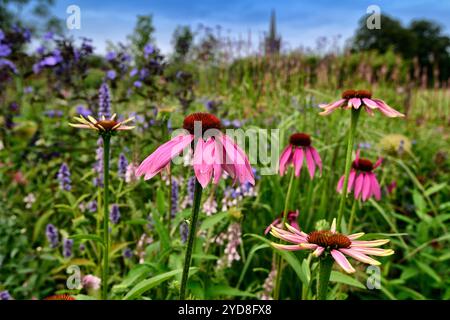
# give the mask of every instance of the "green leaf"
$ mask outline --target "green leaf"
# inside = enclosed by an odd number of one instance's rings
[[[244,291],[224,285],[217,285],[213,286],[207,288],[206,296],[210,298],[222,296],[232,296],[232,297],[236,296],[247,297],[256,298],[255,294]]]
[[[215,225],[224,219],[228,216],[228,212],[221,212],[208,217],[204,219],[200,227],[200,230],[204,230],[212,228]]]
[[[303,284],[307,286],[309,284],[309,280],[307,275],[305,274],[301,264],[297,257],[291,252],[277,249],[274,248],[274,251],[282,257],[294,270],[298,277],[301,281]],[[249,236],[260,240],[270,245],[271,243],[269,240],[261,236],[254,234],[248,234],[244,236]]]
[[[83,240],[91,240],[100,243],[103,247],[104,245],[104,243],[102,238],[96,235],[82,234],[78,235],[73,235],[69,237],[71,239],[80,241]]]
[[[426,190],[425,193],[428,197],[429,196],[433,194],[438,192],[443,189],[447,186],[447,183],[443,182],[445,183],[436,184]]]
[[[160,214],[159,214],[158,210],[152,210],[153,216],[153,220],[154,226],[158,234],[161,244],[161,251],[165,251],[169,250],[171,246],[169,233],[166,226],[163,225]]]
[[[182,273],[183,270],[181,268],[179,269],[160,274],[149,279],[140,282],[129,291],[123,299],[124,300],[131,300],[140,297],[144,293],[166,281],[178,274]],[[191,267],[188,274],[192,275],[197,272],[198,269],[195,267]]]
[[[157,191],[157,198],[156,200],[157,208],[160,214],[161,215],[163,216],[166,212],[166,196],[162,188],[158,188]]]
[[[97,300],[96,298],[88,295],[80,294],[79,294],[72,296],[77,300]]]
[[[415,260],[417,261],[415,261],[419,268],[433,279],[438,283],[442,283],[442,279],[441,278],[429,265],[422,262]]]
[[[256,252],[262,249],[269,248],[270,248],[270,245],[266,244],[261,244],[259,245],[254,245],[250,251],[248,256],[241,273],[240,277],[236,286],[236,288],[240,288],[239,287],[242,282],[244,278],[244,276],[249,267],[252,260]]]
[[[366,289],[366,288],[361,282],[350,276],[336,271],[332,271],[331,273],[330,280],[331,282],[335,282],[344,284],[362,289]]]
[[[43,225],[46,224],[49,218],[55,211],[51,210],[49,210],[40,217],[37,221],[34,227],[33,234],[33,242],[37,240],[38,236],[43,232]]]
[[[137,282],[141,280],[150,274],[151,270],[151,267],[145,264],[140,264],[131,269],[127,276],[125,277],[121,283],[114,286],[113,289],[115,291],[121,291],[126,289],[133,285]]]

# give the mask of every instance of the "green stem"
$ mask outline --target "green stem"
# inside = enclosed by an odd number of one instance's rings
[[[276,276],[274,288],[274,294],[273,296],[274,300],[279,300],[281,285],[281,278],[282,270],[281,266],[282,264],[282,259],[280,255],[278,255],[276,259]],[[285,201],[285,204],[283,212],[282,224],[281,228],[285,230],[285,224],[287,219],[289,203],[295,174],[294,176],[295,171],[293,167],[292,170],[287,193]],[[280,242],[281,244],[281,239]]]
[[[109,164],[110,142],[111,137],[108,133],[103,136],[103,167],[104,179],[103,183],[104,193],[103,206],[104,210],[103,223],[104,247],[103,258],[102,295],[102,299],[107,299],[108,290],[109,258],[109,206]]]
[[[351,212],[348,228],[347,234],[351,234],[352,229],[355,216],[356,212],[356,209],[358,201],[356,198],[353,202]]]
[[[192,218],[190,226],[187,246],[181,284],[180,289],[179,300],[185,300],[186,292],[186,287],[188,279],[189,271],[194,243],[196,231],[197,222],[198,218],[201,199],[202,193],[202,187],[196,178],[195,180],[194,199],[192,214]]]
[[[328,285],[331,273],[334,260],[331,256],[320,258],[319,267],[318,291],[317,296],[318,300],[327,300],[327,297]]]
[[[352,162],[352,153],[357,124],[359,116],[360,109],[352,109],[351,116],[351,124],[348,139],[345,168],[345,175],[341,198],[338,212],[337,221],[337,228],[341,228],[341,222],[345,205],[347,194],[348,183],[349,179],[349,175]]]
[[[168,232],[170,236],[171,228],[172,208],[172,178],[171,169],[169,166],[169,195],[168,214],[167,222],[168,226]]]

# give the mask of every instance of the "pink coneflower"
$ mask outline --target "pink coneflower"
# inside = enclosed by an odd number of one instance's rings
[[[362,200],[365,201],[373,196],[379,201],[381,198],[381,189],[377,179],[375,175],[372,171],[378,167],[382,162],[382,158],[379,158],[374,165],[370,160],[358,157],[361,151],[357,150],[355,159],[352,164],[352,168],[349,175],[349,180],[348,184],[347,193],[351,192],[353,189],[355,199],[357,199],[361,196]],[[338,192],[342,192],[345,176],[342,176],[338,182],[337,189]]]
[[[194,113],[185,118],[183,123],[184,133],[177,136],[159,147],[141,163],[136,172],[137,177],[144,175],[145,180],[150,179],[171,163],[169,162],[181,153],[188,146],[195,142],[193,161],[193,165],[196,177],[204,189],[213,178],[213,184],[218,184],[223,172],[228,173],[236,182],[238,179],[241,184],[248,182],[254,185],[254,176],[248,159],[243,150],[229,137],[221,132],[221,123],[219,119],[213,115],[208,113]],[[204,137],[199,137],[200,133]],[[199,133],[197,128],[201,129]]]
[[[271,230],[271,234],[275,237],[294,244],[290,245],[271,243],[277,249],[292,251],[305,249],[314,250],[313,255],[316,257],[329,253],[343,270],[348,273],[353,273],[356,271],[344,255],[349,256],[361,262],[372,265],[380,265],[380,262],[367,255],[380,256],[387,256],[392,255],[395,251],[388,249],[374,248],[389,243],[390,239],[383,239],[368,241],[355,240],[363,236],[365,233],[359,233],[346,235],[336,232],[336,221],[334,219],[330,230],[326,230],[314,231],[308,234],[302,232],[287,224],[286,223],[287,230],[280,229],[276,227],[272,226]]]
[[[372,98],[372,92],[365,90],[345,90],[342,95],[342,99],[329,104],[321,105],[319,107],[325,110],[319,114],[322,115],[329,115],[335,110],[341,107],[345,109],[349,109],[351,108],[358,109],[362,107],[371,115],[373,115],[373,110],[377,109],[381,112],[388,117],[404,117],[404,114],[397,111],[388,105],[381,99],[376,99]]]
[[[297,221],[299,215],[299,211],[297,209],[296,211],[292,211],[288,212],[286,219],[288,224],[300,231],[300,228]],[[281,215],[277,218],[265,229],[264,233],[265,235],[270,232],[271,227],[274,226],[279,227],[277,228],[282,228],[283,213],[281,213]]]
[[[289,164],[293,164],[295,171],[295,176],[299,177],[303,163],[303,159],[306,158],[306,162],[311,179],[313,178],[315,171],[317,165],[322,173],[322,162],[320,157],[318,153],[315,148],[311,146],[311,140],[310,136],[304,133],[296,133],[291,135],[289,140],[289,144],[283,151],[280,157],[279,163],[280,167],[280,174],[282,177],[285,173]]]

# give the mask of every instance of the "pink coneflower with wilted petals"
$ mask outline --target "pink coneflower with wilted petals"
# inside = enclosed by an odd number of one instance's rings
[[[295,245],[289,245],[274,243],[271,244],[276,248],[283,250],[293,251],[306,249],[313,250],[313,255],[318,257],[324,254],[330,254],[342,269],[348,273],[353,273],[356,271],[344,255],[349,256],[361,262],[372,265],[380,265],[380,262],[368,256],[370,255],[377,256],[387,256],[392,255],[395,251],[388,249],[374,248],[389,243],[390,239],[383,239],[368,241],[361,241],[357,240],[365,234],[359,233],[346,235],[336,232],[336,220],[334,219],[330,230],[326,230],[314,231],[308,234],[302,232],[287,224],[286,223],[287,230],[280,229],[276,227],[272,226],[271,230],[271,234],[275,237],[294,244]]]
[[[378,167],[382,162],[382,158],[379,158],[374,165],[370,160],[358,157],[361,151],[357,150],[355,159],[352,164],[352,168],[349,175],[349,180],[348,184],[347,193],[350,193],[353,189],[355,199],[357,199],[361,196],[362,200],[365,201],[373,196],[379,201],[381,198],[381,189],[377,179],[375,175],[372,171]],[[345,176],[342,176],[338,182],[337,189],[338,192],[342,192]]]
[[[299,215],[299,211],[297,209],[296,211],[292,211],[288,212],[286,219],[288,224],[300,231],[300,228],[297,220]],[[273,221],[265,230],[264,233],[265,235],[270,232],[271,227],[274,226],[279,227],[277,228],[282,228],[283,212],[282,212],[280,216]]]
[[[341,107],[345,109],[349,109],[351,108],[358,109],[361,107],[365,109],[370,115],[374,115],[373,110],[377,109],[381,112],[388,117],[404,117],[404,114],[397,111],[385,103],[383,100],[379,99],[372,98],[372,93],[367,90],[345,90],[342,95],[342,99],[336,101],[329,104],[320,105],[320,109],[321,108],[325,110],[319,114],[322,115],[328,115],[337,109]]]
[[[223,172],[227,173],[236,181],[243,183],[249,182],[254,185],[255,181],[249,161],[243,150],[229,137],[221,132],[221,123],[219,119],[213,115],[208,113],[195,113],[186,117],[183,123],[184,133],[177,136],[159,147],[141,163],[136,172],[137,177],[144,175],[146,181],[160,172],[169,165],[171,160],[177,156],[188,146],[195,142],[193,158],[193,164],[195,176],[204,189],[212,179],[214,184],[218,184]],[[199,127],[201,132],[197,132]]]
[[[134,117],[127,119],[123,121],[115,121],[116,113],[108,119],[103,116],[98,120],[89,115],[86,120],[82,115],[73,118],[79,123],[73,124],[74,123],[69,123],[70,126],[81,129],[90,129],[98,131],[101,133],[106,133],[118,131],[130,130],[136,127],[132,126],[125,125],[125,124],[134,120]]]
[[[299,177],[303,163],[303,159],[306,158],[306,162],[310,177],[313,178],[315,173],[316,165],[317,165],[322,173],[322,162],[320,157],[318,153],[315,148],[311,146],[311,139],[309,135],[304,133],[296,133],[291,135],[289,140],[289,144],[283,151],[280,157],[279,163],[280,167],[280,174],[282,177],[285,173],[289,164],[293,164],[295,171],[295,176]]]

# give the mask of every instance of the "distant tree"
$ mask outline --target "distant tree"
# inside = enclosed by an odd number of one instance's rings
[[[0,29],[7,30],[14,26],[19,26],[28,28],[34,31],[46,32],[51,31],[59,33],[63,32],[61,20],[51,15],[50,7],[54,4],[54,0],[39,0],[35,1],[27,0],[10,0],[6,1],[0,1]],[[27,18],[26,21],[21,14],[25,11],[31,12],[32,18]],[[38,18],[38,21],[34,20]]]
[[[178,26],[174,32],[172,42],[173,47],[174,45],[174,59],[177,61],[185,61],[192,47],[194,38],[194,34],[189,26]]]
[[[446,80],[450,77],[450,37],[442,35],[442,27],[432,21],[424,20],[416,20],[411,22],[409,29],[415,37],[417,46],[416,47],[416,54],[419,63],[427,73],[428,79],[433,79],[433,69],[438,68],[440,72],[439,77],[441,81]]]
[[[277,35],[276,26],[276,20],[275,11],[272,11],[271,16],[269,32],[268,36],[266,36],[265,41],[265,54],[268,55],[279,54],[281,47],[281,39],[282,38]]]
[[[411,58],[414,57],[416,50],[416,42],[413,34],[407,29],[403,27],[400,21],[385,15],[381,15],[381,29],[368,29],[366,25],[367,15],[360,19],[358,28],[354,37],[352,48],[357,51],[374,50],[384,53],[391,49],[405,57]]]
[[[152,15],[137,15],[137,21],[133,33],[128,36],[128,39],[131,43],[131,49],[134,56],[138,64],[143,60],[144,53],[144,49],[146,45],[154,43],[153,32],[154,34],[155,29],[153,25],[153,19]]]
[[[442,33],[442,29],[439,25],[432,21],[426,20],[418,20],[412,21],[408,27],[403,27],[400,21],[385,15],[381,15],[381,29],[367,29],[366,22],[367,16],[365,16],[359,21],[359,26],[353,39],[352,48],[355,51],[375,50],[381,53],[392,50],[406,59],[412,59],[417,58],[421,71],[421,76],[425,71],[431,84],[433,79],[433,70],[439,69],[439,80],[446,81],[450,76],[450,38]]]

